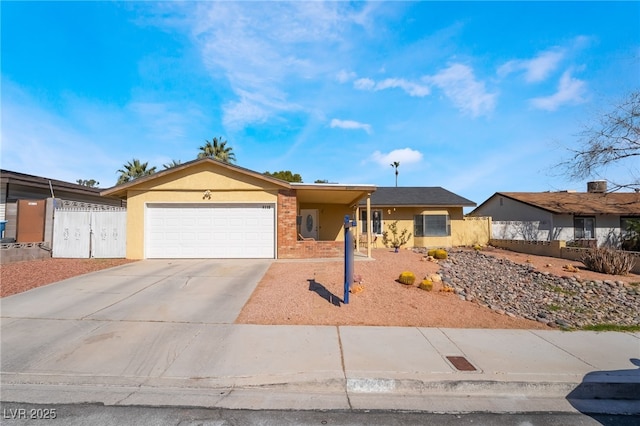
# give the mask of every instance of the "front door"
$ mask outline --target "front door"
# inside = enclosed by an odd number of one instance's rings
[[[301,209],[302,222],[301,223],[301,235],[305,238],[311,238],[318,239],[318,209]]]

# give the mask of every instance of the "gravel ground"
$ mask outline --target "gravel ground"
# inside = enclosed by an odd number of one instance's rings
[[[604,275],[585,270],[581,263],[562,259],[534,256],[491,248],[481,255],[492,268],[481,279],[475,274],[487,270],[487,266],[462,257],[456,261],[457,269],[469,274],[467,279],[474,284],[474,292],[469,301],[461,282],[452,283],[459,293],[438,291],[444,287],[437,283],[431,292],[400,284],[396,280],[401,272],[407,270],[414,272],[419,280],[437,272],[447,275],[445,271],[451,260],[438,264],[423,260],[423,255],[409,250],[402,250],[398,254],[386,249],[373,249],[374,261],[361,260],[354,263],[355,275],[362,275],[364,291],[350,295],[350,304],[341,304],[343,296],[343,262],[277,261],[270,268],[237,319],[237,323],[264,324],[350,325],[440,327],[448,328],[541,329],[565,325],[549,317],[539,317],[537,313],[548,312],[551,305],[545,302],[532,313],[500,304],[493,300],[489,303],[481,297],[494,297],[498,294],[511,295],[515,290],[508,285],[516,283],[512,270],[502,267],[508,264],[501,259],[508,259],[551,277],[576,276],[585,280],[619,280],[625,287],[637,288],[628,284],[640,281],[640,276],[632,274],[624,277]],[[569,265],[578,271],[569,274],[564,268]],[[591,322],[616,322],[595,318]],[[504,282],[505,286],[497,287],[496,282]],[[475,255],[470,249],[460,251]],[[455,261],[455,249],[451,254]]]
[[[535,256],[489,248],[479,254],[469,250],[452,250],[448,261],[437,263],[425,261],[423,254],[404,249],[398,253],[382,248],[373,250],[374,260],[359,259],[354,263],[355,274],[361,277],[363,292],[350,295],[350,304],[343,304],[343,261],[280,260],[273,263],[246,304],[236,322],[255,324],[358,325],[470,328],[514,328],[529,329],[555,327],[576,327],[596,323],[639,325],[640,297],[640,275],[613,276],[587,271],[581,263],[561,259]],[[1,298],[75,276],[132,262],[125,259],[49,259],[8,264],[0,267]],[[442,283],[434,283],[433,291],[423,291],[416,284],[423,278],[438,273],[456,291],[444,293]],[[406,270],[414,272],[418,279],[415,286],[405,286],[396,281],[400,273]],[[571,273],[566,270],[567,265],[575,269]]]
[[[31,289],[76,276],[132,262],[132,260],[122,259],[73,259],[49,258],[51,259],[25,261],[6,264],[0,266],[0,297],[4,297],[19,293]]]
[[[519,264],[507,259],[498,259],[492,255],[461,250],[450,252],[450,261],[441,264],[441,273],[443,281],[455,289],[456,294],[468,301],[476,302],[497,312],[503,314],[522,317],[554,326],[566,328],[578,328],[589,325],[602,324],[612,324],[630,326],[640,325],[640,281],[631,286],[630,279],[631,275],[617,279],[611,276],[587,278],[578,271],[566,276],[557,276],[545,270],[540,270],[531,264]]]

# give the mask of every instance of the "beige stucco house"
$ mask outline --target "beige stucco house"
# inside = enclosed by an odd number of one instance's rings
[[[359,202],[367,200],[376,189],[375,185],[299,184],[282,181],[245,168],[206,158],[196,160],[102,191],[102,196],[115,196],[127,201],[127,258],[134,259],[169,258],[290,258],[338,257],[344,254],[343,226],[345,215],[354,216]]]
[[[389,224],[397,221],[398,230],[406,229],[411,235],[405,247],[448,247],[475,244],[486,244],[490,235],[490,220],[470,220],[464,217],[463,208],[477,206],[474,202],[449,191],[441,187],[378,187],[375,193],[371,194],[370,201],[371,215],[367,214],[365,201],[361,202],[362,210],[358,212],[362,241],[370,226],[372,235],[378,247],[382,247],[382,236],[384,232],[389,230]],[[367,217],[372,217],[371,225],[368,222]]]

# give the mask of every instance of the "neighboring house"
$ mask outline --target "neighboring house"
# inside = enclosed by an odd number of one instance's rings
[[[122,200],[110,197],[100,196],[101,188],[91,188],[73,183],[6,170],[0,170],[0,220],[6,221],[4,237],[6,241],[16,239],[20,242],[41,242],[47,239],[44,227],[45,217],[50,218],[52,214],[46,214],[46,200],[54,198],[59,204],[72,205],[91,205],[122,206]],[[53,205],[49,205],[48,210],[53,209]]]
[[[287,182],[247,169],[208,158],[196,160],[102,191],[102,196],[114,196],[127,201],[127,258],[136,259],[165,258],[291,258],[338,257],[344,254],[344,235],[343,228],[345,217],[353,215],[358,204],[377,189],[374,185],[310,184]]]
[[[412,234],[407,244],[408,247],[448,247],[469,244],[476,241],[466,241],[462,234],[469,230],[463,212],[463,207],[475,207],[476,203],[453,193],[441,187],[379,187],[371,196],[372,221],[370,225],[367,220],[368,216],[366,210],[361,210],[358,216],[362,225],[358,231],[365,234],[370,227],[378,246],[382,246],[382,233],[388,230],[388,224],[398,220],[398,230],[406,229]],[[363,208],[366,204],[362,201],[359,208]]]
[[[471,212],[469,216],[491,216],[493,221],[492,239],[539,240],[546,241],[555,240],[562,240],[583,246],[619,246],[628,220],[640,219],[640,192],[626,192],[606,193],[606,181],[588,182],[588,192],[497,192]]]

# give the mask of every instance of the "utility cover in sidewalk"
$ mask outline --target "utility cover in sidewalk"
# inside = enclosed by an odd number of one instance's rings
[[[476,371],[476,369],[465,357],[459,356],[448,356],[446,357],[457,370],[462,371]]]

